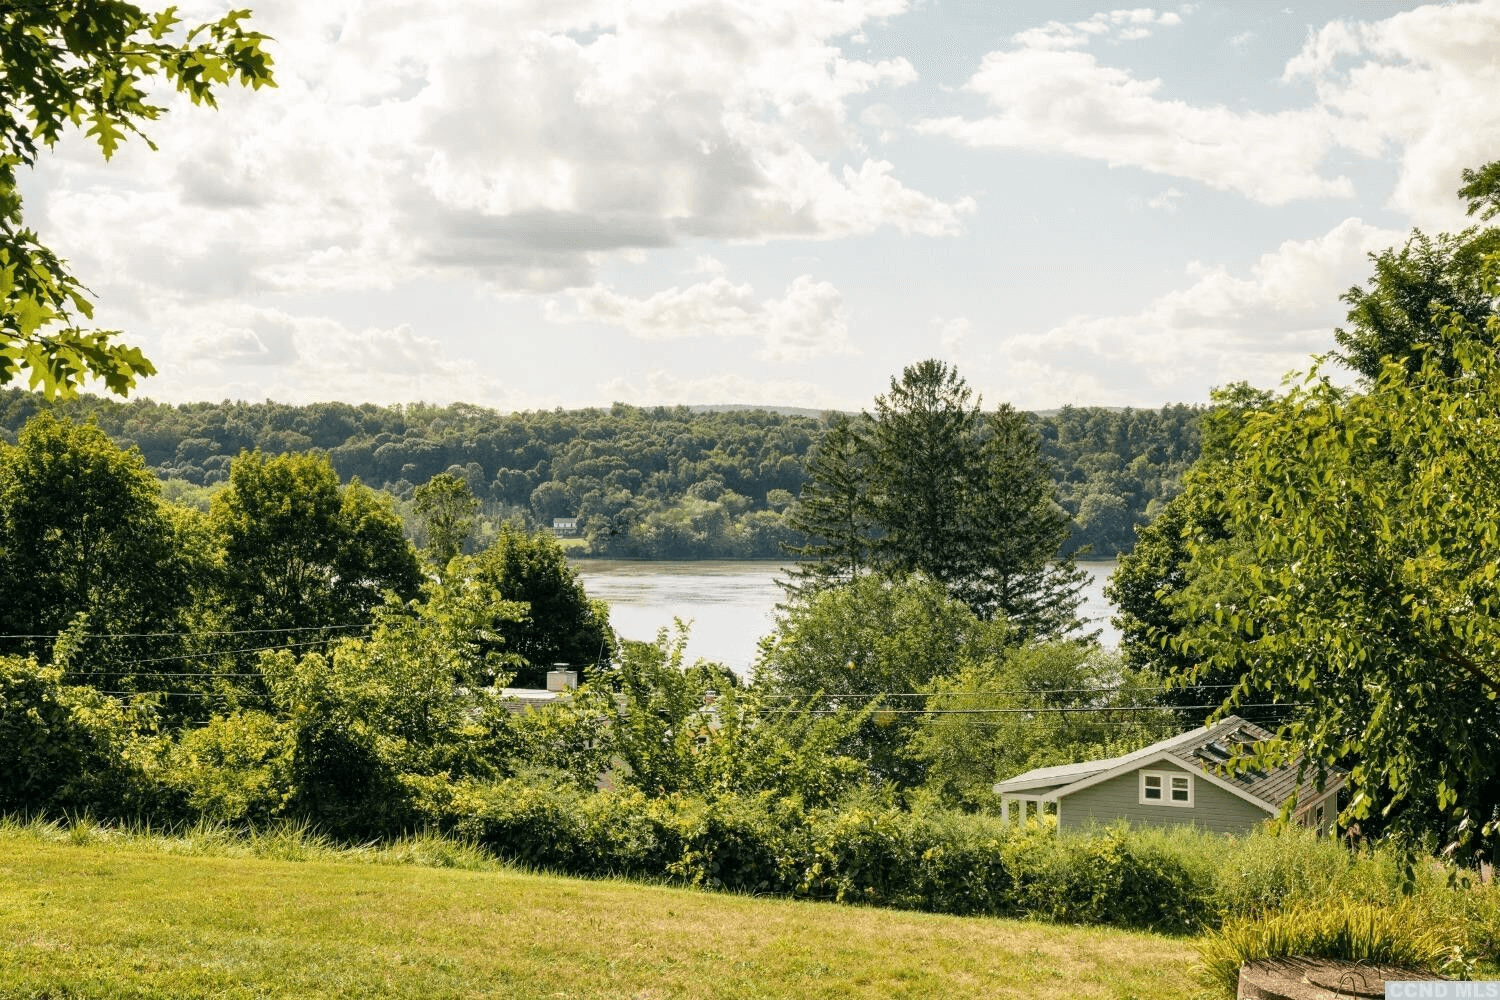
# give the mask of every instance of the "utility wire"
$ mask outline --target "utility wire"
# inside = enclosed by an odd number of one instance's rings
[[[848,694],[824,694],[823,699],[833,701],[884,698],[921,698],[966,697],[996,695],[1043,695],[1073,693],[1106,693],[1119,691],[1138,690],[1143,692],[1155,690],[1145,685],[1118,684],[1093,687],[991,689],[980,691],[894,692]],[[1214,684],[1210,685],[1189,685],[1188,689],[1199,690],[1235,688],[1238,684]],[[766,700],[800,700],[806,696],[785,694],[763,695]],[[1163,691],[1186,690],[1178,688],[1170,688]]]
[[[1216,709],[1222,707],[1219,703],[1195,705],[1178,705],[1148,704],[1124,706],[1047,706],[965,709],[885,709],[876,711],[875,715],[1008,715],[1012,714],[1035,715],[1046,713],[1079,714],[1153,711],[1158,712]],[[1287,709],[1309,707],[1302,703],[1272,703],[1239,704],[1235,708],[1283,708]],[[823,709],[807,709],[807,715],[835,715],[839,710]],[[805,710],[791,709],[771,709],[768,714],[800,714]]]
[[[120,662],[119,666],[164,662],[207,659],[219,656],[266,651],[287,650],[324,644],[322,640],[311,640],[302,642],[255,647],[247,647],[194,654],[188,654],[140,659]],[[115,675],[123,673],[116,670]]]
[[[315,631],[329,631],[372,628],[376,622],[355,624],[337,624],[265,629],[190,631],[169,631],[142,633],[125,633],[103,632],[44,634],[0,634],[0,639],[48,639],[55,640],[65,637],[111,639],[228,636],[265,634],[280,634]]]

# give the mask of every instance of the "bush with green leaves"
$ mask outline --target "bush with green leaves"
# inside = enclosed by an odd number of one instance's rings
[[[1388,906],[1331,899],[1316,905],[1305,904],[1260,918],[1230,920],[1200,943],[1201,977],[1206,985],[1219,988],[1227,996],[1236,996],[1240,971],[1245,963],[1268,958],[1303,957],[1342,960],[1431,972],[1446,968],[1461,952],[1463,932],[1452,924],[1433,924],[1430,913],[1411,902]]]
[[[160,743],[151,730],[153,720],[147,709],[125,705],[90,688],[64,685],[60,668],[38,665],[34,660],[6,655],[0,658],[0,806],[0,811],[51,812],[91,812],[105,816],[152,815],[175,818],[158,771]]]
[[[492,778],[502,773],[497,763],[509,744],[505,731],[508,712],[493,692],[465,685],[474,666],[461,647],[443,640],[446,620],[430,613],[430,605],[407,608],[395,601],[377,610],[375,627],[368,639],[344,639],[328,654],[312,653],[299,658],[286,650],[262,654],[261,668],[276,707],[291,728],[293,747],[291,767],[298,813],[340,835],[358,837],[404,832],[423,822],[409,779],[415,777]]]
[[[246,711],[212,719],[205,727],[185,730],[167,755],[164,781],[183,795],[187,809],[198,818],[212,822],[259,825],[284,817],[296,791],[293,779],[293,732],[289,725],[263,712]]]
[[[745,689],[736,675],[722,665],[702,660],[686,665],[687,627],[679,621],[674,632],[661,629],[654,643],[625,642],[619,664],[596,683],[613,691],[620,709],[609,713],[607,732],[600,732],[616,762],[611,779],[653,795],[684,793],[710,798],[770,792],[813,808],[837,801],[866,780],[866,768],[848,752],[858,730],[868,722],[870,707],[824,715],[807,699],[786,698],[760,687]],[[587,698],[562,711],[594,711]]]
[[[1209,902],[1213,873],[1191,838],[1164,837],[1118,824],[1079,833],[1055,834],[1052,822],[1028,824],[1001,848],[1014,881],[1014,905],[1019,912],[1067,923],[1104,924],[1180,932],[1198,929],[1213,919]]]

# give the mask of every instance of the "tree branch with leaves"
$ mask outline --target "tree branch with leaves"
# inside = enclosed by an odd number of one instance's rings
[[[30,386],[53,398],[71,396],[88,378],[99,379],[111,393],[125,394],[156,369],[138,348],[119,342],[119,331],[87,328],[95,310],[89,290],[25,222],[17,169],[35,167],[40,152],[55,145],[68,130],[82,130],[108,160],[131,135],[155,148],[141,126],[160,117],[167,109],[151,100],[147,84],[159,77],[196,104],[216,107],[215,91],[234,82],[256,89],[274,84],[265,36],[247,28],[248,10],[232,10],[219,19],[181,31],[175,6],[152,12],[118,0],[75,0],[69,3],[0,1],[0,385],[25,376]]]

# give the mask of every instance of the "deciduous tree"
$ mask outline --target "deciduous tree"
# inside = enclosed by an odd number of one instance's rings
[[[507,602],[525,603],[524,617],[507,613],[490,624],[494,651],[514,658],[515,678],[513,683],[522,687],[541,687],[551,666],[563,662],[585,675],[610,659],[615,647],[604,603],[590,600],[555,539],[545,530],[531,534],[505,523],[489,548],[465,560],[453,573],[484,583]]]
[[[425,532],[427,556],[440,575],[444,575],[449,562],[462,552],[472,533],[479,504],[466,481],[455,475],[443,472],[415,490],[413,508]]]
[[[72,0],[68,2],[24,2],[0,4],[0,385],[25,373],[32,387],[51,395],[70,395],[88,377],[100,378],[109,390],[123,394],[155,369],[138,349],[118,342],[116,332],[83,327],[94,311],[87,289],[25,223],[16,168],[33,166],[41,149],[54,145],[68,129],[84,129],[107,160],[130,135],[142,136],[141,125],[160,116],[166,108],[152,102],[146,86],[159,76],[197,104],[215,105],[215,91],[233,81],[254,88],[272,84],[271,59],[262,47],[266,37],[245,27],[249,12],[240,9],[181,33],[173,6],[154,12],[121,0]]]
[[[1438,331],[1453,318],[1461,319],[1483,335],[1486,320],[1496,312],[1497,296],[1486,270],[1486,260],[1500,251],[1500,228],[1474,226],[1455,234],[1443,233],[1431,238],[1417,229],[1400,249],[1392,248],[1369,256],[1375,268],[1367,288],[1351,287],[1342,298],[1350,307],[1347,327],[1336,330],[1337,358],[1371,382],[1381,375],[1388,359],[1400,359],[1409,373],[1415,373],[1424,366],[1428,353],[1436,353],[1440,368],[1451,376],[1458,372],[1458,361],[1447,354],[1447,341]],[[1500,164],[1500,160],[1475,170],[1464,170],[1459,196],[1467,201],[1468,214],[1488,219],[1500,212]]]
[[[1211,585],[1184,590],[1183,607],[1191,623],[1176,645],[1205,671],[1243,678],[1224,706],[1273,698],[1296,703],[1271,757],[1304,756],[1314,769],[1349,758],[1353,798],[1344,814],[1350,820],[1373,818],[1411,835],[1438,834],[1461,850],[1492,849],[1500,838],[1500,482],[1500,362],[1494,351],[1500,319],[1490,318],[1483,334],[1455,315],[1444,333],[1444,351],[1427,353],[1414,373],[1403,358],[1391,358],[1365,393],[1348,394],[1315,370],[1276,405],[1251,415],[1237,442],[1238,461],[1219,502],[1229,539],[1189,537],[1194,577]]]
[[[422,578],[417,559],[388,498],[355,481],[343,488],[326,457],[303,454],[267,458],[258,451],[242,454],[231,467],[229,487],[213,498],[210,518],[226,554],[220,594],[237,628],[307,630],[311,639],[321,630],[366,623],[387,590],[409,600],[417,594]]]
[[[96,426],[59,420],[44,412],[25,425],[16,446],[0,445],[0,634],[0,651],[34,656],[45,663],[53,657],[54,638],[84,616],[83,635],[72,639],[77,669],[112,670],[107,661],[171,652],[157,633],[177,632],[196,574],[206,568],[194,561],[195,550],[160,503],[157,479],[146,469],[139,452],[118,449]]]

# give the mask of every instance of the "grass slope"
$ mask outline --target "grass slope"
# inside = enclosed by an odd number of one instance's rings
[[[584,881],[504,870],[468,871],[344,860],[287,861],[165,852],[141,839],[74,845],[13,828],[0,828],[0,996],[7,997],[747,997],[1190,997],[1191,942],[1150,935],[751,898],[621,882]]]

